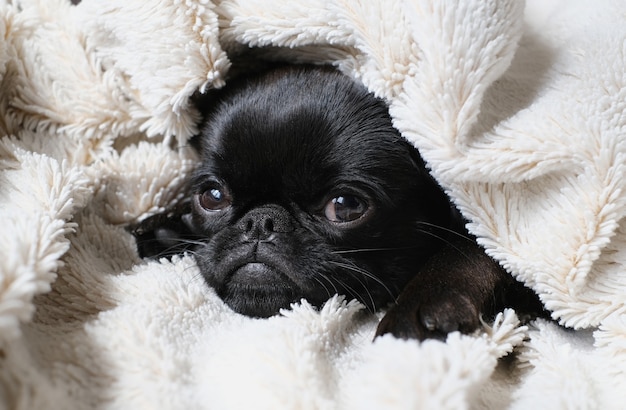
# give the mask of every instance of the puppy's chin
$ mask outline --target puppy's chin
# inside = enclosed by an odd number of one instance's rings
[[[256,292],[230,292],[222,297],[225,303],[235,312],[254,318],[267,318],[276,315],[282,308],[289,308],[293,302],[290,294],[283,294],[276,292]]]
[[[307,252],[316,250],[315,240],[305,233],[298,230],[298,234],[284,233],[274,233],[270,239],[260,240],[246,238],[241,225],[235,225],[224,228],[210,239],[205,246],[198,248],[195,252],[200,269],[206,282],[211,286],[227,305],[237,312],[252,317],[267,317],[277,314],[283,308],[289,308],[291,304],[305,297],[313,304],[321,304],[331,296],[328,290],[320,285],[321,281],[314,279],[321,274],[316,270],[321,263],[311,262]]]
[[[297,298],[294,291],[295,284],[284,274],[275,268],[267,264],[259,262],[250,262],[236,268],[228,275],[226,280],[217,290],[218,294],[231,309],[247,316],[264,318],[272,316],[279,312],[281,308],[288,308]]]

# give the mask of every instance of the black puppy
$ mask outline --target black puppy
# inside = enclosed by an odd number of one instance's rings
[[[385,104],[349,78],[329,68],[286,67],[235,81],[212,97],[201,134],[197,137],[201,158],[191,184],[191,213],[182,216],[183,224],[176,221],[180,211],[159,220],[160,228],[142,226],[144,251],[149,248],[147,237],[156,238],[161,251],[184,236],[181,227],[186,224],[196,260],[204,279],[233,310],[249,316],[268,317],[304,298],[318,306],[337,292],[359,300],[373,311],[395,302],[382,321],[377,332],[411,338],[443,337],[452,330],[471,332],[479,326],[480,314],[490,315],[508,304],[527,312],[541,312],[541,305],[534,294],[513,279],[488,257],[464,231],[462,221],[444,193],[428,173],[417,151],[394,129]]]

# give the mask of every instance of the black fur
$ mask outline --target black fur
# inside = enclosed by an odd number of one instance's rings
[[[516,307],[531,312],[542,311],[537,299],[492,261],[463,230],[462,221],[444,193],[428,173],[417,151],[395,131],[384,102],[368,93],[365,88],[330,68],[284,67],[231,82],[226,88],[211,97],[202,131],[195,141],[202,157],[191,183],[190,213],[182,217],[180,232],[193,239],[193,252],[205,280],[233,310],[249,316],[268,317],[304,298],[318,306],[337,292],[359,300],[373,311],[397,301],[380,324],[378,334],[390,332],[397,336],[417,338],[443,337],[452,330],[471,331],[478,327],[480,314],[491,314],[512,300],[508,294],[523,295]],[[142,227],[144,248],[147,253],[164,252],[169,234],[176,240],[176,212],[149,228]],[[146,234],[162,248],[150,251]]]

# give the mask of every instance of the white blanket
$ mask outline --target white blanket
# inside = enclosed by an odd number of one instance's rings
[[[0,409],[132,408],[179,409],[623,408],[626,403],[626,83],[626,3],[622,0],[479,0],[161,0],[86,0],[74,7],[66,0],[0,0],[0,134],[0,255]],[[267,57],[296,62],[331,63],[388,101],[395,126],[420,150],[435,175],[471,223],[469,227],[492,256],[539,294],[559,324],[540,321],[521,327],[514,312],[506,311],[474,335],[451,334],[446,342],[400,341],[387,336],[371,342],[378,318],[336,296],[318,311],[304,301],[270,320],[251,319],[232,313],[203,282],[191,257],[159,262],[142,261],[124,227],[175,204],[196,158],[185,145],[199,117],[188,102],[193,92],[223,85],[233,55],[249,52],[251,46]]]

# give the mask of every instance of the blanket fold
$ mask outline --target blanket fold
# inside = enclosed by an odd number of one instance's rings
[[[0,0],[0,213],[4,226],[0,241],[0,409],[63,408],[294,408],[327,409],[360,408],[620,408],[626,397],[626,311],[626,174],[626,7],[621,0],[527,0],[397,0],[381,1],[313,0],[163,0],[155,3],[138,0],[84,0],[75,7],[67,0]],[[191,102],[194,94],[225,85],[233,58],[249,53],[270,60],[333,65],[388,102],[395,127],[420,150],[434,176],[470,222],[468,227],[491,256],[538,294],[557,322],[536,321],[525,327],[509,309],[473,335],[450,334],[447,341],[401,341],[388,336],[371,341],[380,314],[368,314],[360,304],[335,296],[318,310],[304,300],[270,319],[252,319],[235,314],[204,283],[190,254],[161,262],[140,260],[127,226],[178,203],[197,157],[187,145],[200,117]]]

